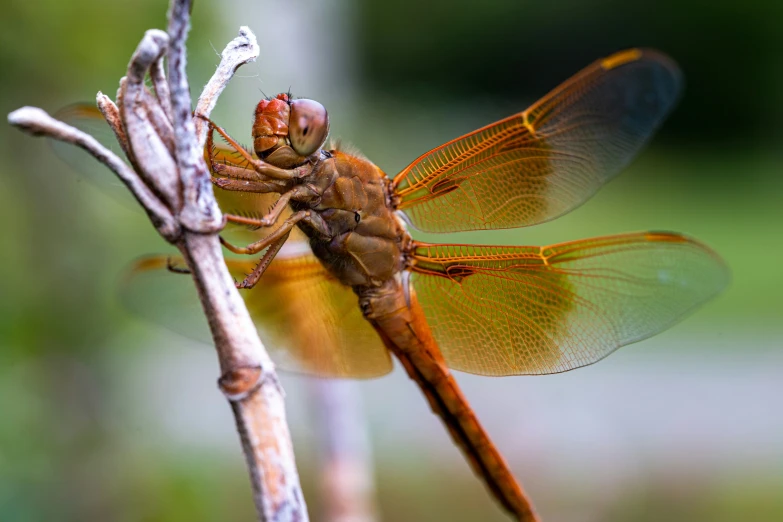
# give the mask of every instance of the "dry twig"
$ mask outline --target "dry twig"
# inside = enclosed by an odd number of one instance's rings
[[[105,95],[98,93],[98,106],[117,137],[132,166],[126,163],[87,134],[54,119],[38,108],[24,107],[8,115],[8,122],[36,136],[46,136],[80,146],[106,165],[122,180],[145,210],[159,233],[180,250],[193,276],[216,346],[221,369],[219,385],[231,404],[250,474],[256,508],[261,521],[307,521],[308,517],[298,478],[284,407],[283,396],[272,361],[258,338],[254,325],[226,267],[217,235],[224,222],[213,194],[208,170],[201,154],[207,130],[191,117],[191,102],[185,68],[185,42],[189,26],[190,0],[172,0],[168,32],[149,30],[137,48],[128,67],[127,77],[121,80],[116,105]],[[204,90],[196,110],[199,114],[208,115],[214,106],[218,96],[239,66],[258,57],[255,35],[243,26],[238,37],[227,46],[217,71]],[[144,86],[144,79],[148,73],[151,77],[155,95]],[[168,61],[169,77],[166,81],[163,65],[164,56]]]

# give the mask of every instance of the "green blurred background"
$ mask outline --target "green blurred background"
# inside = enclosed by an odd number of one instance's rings
[[[783,269],[783,3],[771,0],[735,2],[657,1],[467,1],[251,0],[197,1],[189,44],[191,84],[197,93],[218,63],[217,52],[246,24],[257,33],[262,52],[258,62],[242,68],[212,115],[237,137],[248,140],[252,109],[261,95],[285,91],[323,101],[331,113],[332,131],[393,174],[430,147],[521,109],[597,57],[631,46],[657,47],[674,57],[684,69],[688,89],[677,110],[637,161],[584,207],[554,222],[526,230],[448,236],[447,242],[541,244],[638,229],[671,229],[697,236],[725,256],[735,275],[729,290],[686,322],[649,341],[623,349],[598,365],[555,377],[491,379],[459,375],[461,384],[547,521],[783,521]],[[60,162],[46,142],[0,125],[0,354],[0,521],[252,520],[250,492],[230,413],[215,385],[218,368],[212,351],[128,316],[116,300],[117,276],[135,256],[167,249],[142,214],[126,209]],[[143,31],[166,24],[163,0],[105,1],[3,0],[0,28],[0,108],[4,114],[24,104],[55,110],[74,101],[91,100],[98,89],[112,94]],[[415,388],[398,368],[392,376],[356,385],[367,414],[380,513],[385,521],[464,521],[505,520],[457,452]],[[292,430],[312,518],[319,521],[318,426],[313,420],[312,389],[304,378],[284,376]]]

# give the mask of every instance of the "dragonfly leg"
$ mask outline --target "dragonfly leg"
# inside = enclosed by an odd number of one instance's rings
[[[285,184],[280,184],[284,181],[304,176],[307,171],[301,167],[297,169],[280,169],[260,160],[254,160],[254,164],[245,166],[228,164],[215,159],[210,151],[209,156],[209,161],[212,172],[218,176],[223,176],[231,180],[243,180],[269,183],[272,188],[266,192],[280,192],[274,187],[285,188]],[[222,177],[212,178],[219,180],[225,179]]]
[[[253,218],[232,214],[225,214],[225,219],[229,222],[256,227],[269,227],[276,223],[280,216],[287,206],[294,192],[290,191],[283,194],[274,204],[268,213],[261,218]]]
[[[251,273],[247,275],[245,279],[241,282],[236,284],[237,288],[244,289],[250,289],[255,286],[269,265],[288,238],[290,234],[290,231],[271,244]]]
[[[224,217],[228,223],[229,222],[241,225],[245,225],[249,227],[258,228],[263,227],[262,220],[258,218],[248,217],[240,215],[232,214],[224,214]]]
[[[308,164],[291,169],[280,168],[253,157],[251,153],[230,137],[226,131],[203,115],[195,115],[209,123],[209,136],[207,147],[210,164],[214,172],[229,175],[229,173],[239,174],[242,179],[251,179],[248,170],[240,167],[232,168],[217,161],[213,157],[212,134],[214,130],[226,141],[228,145],[236,151],[258,175],[258,177],[252,179],[265,180],[269,179],[278,180],[288,180],[301,178],[309,174],[311,169]],[[241,170],[242,174],[237,173]]]
[[[293,191],[288,191],[280,196],[280,197],[274,204],[267,214],[260,219],[260,226],[267,227],[276,223],[282,213],[287,207],[290,200],[293,194]]]
[[[182,274],[191,274],[190,269],[181,267],[177,265],[172,257],[168,257],[166,263],[167,270],[173,273]]]
[[[220,180],[236,180],[259,181],[263,179],[251,166],[234,165],[227,163],[223,163],[211,157],[212,152],[210,154],[210,164],[212,172],[221,177],[213,177],[213,179]]]
[[[278,193],[285,188],[275,181],[259,181],[222,178],[212,177],[212,183],[216,186],[224,190],[233,191],[259,193]]]
[[[246,275],[245,279],[241,282],[235,282],[236,287],[242,289],[250,289],[255,286],[271,262],[289,237],[290,231],[271,244],[251,273]],[[168,257],[166,261],[166,267],[168,271],[177,274],[191,274],[191,270],[178,264],[172,257]]]
[[[266,237],[245,247],[238,247],[230,243],[222,237],[220,237],[221,244],[233,253],[251,255],[255,254],[269,247],[282,238],[287,236],[296,224],[300,221],[310,218],[310,211],[300,211],[293,214],[287,219],[282,224],[279,228]],[[253,220],[239,216],[234,216],[235,219],[229,219],[230,221],[237,222],[244,224],[256,224],[262,220]]]
[[[258,227],[269,227],[276,223],[282,213],[288,206],[291,200],[303,202],[311,201],[314,198],[320,197],[321,194],[316,189],[309,185],[298,185],[292,189],[281,194],[280,197],[273,205],[266,215],[261,218],[251,218],[239,215],[229,214],[225,215],[226,220],[234,223]],[[227,183],[232,183],[254,185],[256,182],[231,181],[227,180]],[[320,231],[325,231],[325,224],[319,222],[315,228]],[[235,189],[239,191],[243,190],[243,185],[237,185]],[[222,187],[225,183],[216,183]],[[306,219],[313,219],[311,216]]]
[[[288,218],[280,227],[267,237],[242,249],[230,244],[221,237],[220,242],[234,253],[242,253],[253,254],[266,248],[266,251],[252,272],[240,283],[236,284],[237,288],[244,289],[249,289],[255,286],[271,262],[287,240],[295,224],[301,221],[305,221],[316,231],[328,237],[330,231],[328,226],[319,215],[313,214],[309,211],[299,211]],[[281,205],[282,209],[286,205]]]

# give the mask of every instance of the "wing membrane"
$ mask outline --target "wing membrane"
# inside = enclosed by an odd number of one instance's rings
[[[667,57],[654,51],[632,49],[597,61],[568,80],[525,111],[453,140],[421,156],[393,179],[400,201],[399,208],[406,212],[414,226],[424,231],[439,232],[522,227],[554,219],[583,203],[626,165],[646,142],[673,106],[681,90],[681,76],[676,64]]]
[[[112,172],[78,147],[54,140],[52,145],[57,155],[83,177],[125,206],[138,210],[139,206],[127,189]],[[66,107],[57,112],[55,117],[90,134],[124,160],[124,154],[114,134],[98,109],[93,105],[82,103]],[[264,194],[223,190],[215,186],[214,190],[216,199],[223,212],[258,218],[262,217],[271,207],[278,198],[279,194]],[[210,140],[207,146],[219,163],[245,170],[250,170],[245,160],[229,146],[221,143],[214,143]],[[239,243],[256,241],[276,228],[254,229],[229,223],[224,232],[225,237],[231,241]],[[292,234],[292,239],[301,239],[301,233],[297,230]],[[280,220],[286,219],[290,211],[285,211]],[[212,176],[217,176],[216,172],[211,172]],[[207,165],[211,168],[211,164],[207,160]]]
[[[50,140],[51,145],[56,155],[72,168],[81,178],[85,179],[127,208],[139,209],[139,204],[135,200],[126,186],[108,168],[82,149],[71,144],[55,140]],[[120,158],[127,161],[126,157],[113,132],[97,108],[94,104],[80,103],[65,107],[57,112],[54,117],[91,135]]]
[[[450,367],[467,372],[488,375],[543,374],[562,372],[596,362],[621,346],[647,338],[673,325],[723,289],[729,277],[727,268],[719,257],[705,246],[689,238],[671,233],[636,233],[583,240],[544,247],[507,247],[417,244],[413,253],[414,287],[436,339]]]
[[[326,271],[311,254],[287,258],[278,257],[273,261],[256,287],[241,292],[262,339],[276,364],[284,370],[318,376],[366,378],[382,375],[392,370],[391,360],[379,337],[361,314],[356,295],[350,289],[327,277]],[[136,314],[191,338],[211,343],[211,337],[193,283],[187,275],[175,274],[167,269],[169,258],[165,256],[154,256],[138,260],[128,273],[122,288],[123,303]],[[254,267],[252,262],[229,259],[227,263],[232,274],[239,280]],[[175,256],[170,260],[178,267],[184,266],[181,258]]]

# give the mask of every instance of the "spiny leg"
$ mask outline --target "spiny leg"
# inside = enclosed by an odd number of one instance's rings
[[[267,214],[260,218],[255,218],[232,214],[224,214],[225,221],[258,228],[270,227],[275,224],[284,210],[286,209],[292,197],[298,191],[295,189],[282,194],[279,199],[275,202]]]
[[[208,123],[209,127],[207,144],[209,147],[210,151],[213,149],[214,141],[212,133],[215,131],[238,153],[251,165],[257,160],[243,147],[231,137],[229,136],[227,132],[207,117],[202,115],[196,115],[196,117],[200,118]]]
[[[260,226],[264,227],[268,227],[276,223],[282,213],[287,207],[290,201],[294,191],[288,191],[280,196],[280,197],[273,205],[266,215],[263,216],[259,221]]]
[[[261,176],[250,166],[233,165],[226,163],[222,163],[212,157],[210,152],[210,163],[212,171],[216,176],[222,176],[213,179],[223,180],[227,178],[231,180],[264,181],[270,182]]]
[[[246,278],[240,283],[236,284],[237,288],[244,289],[251,289],[256,285],[271,262],[282,247],[290,235],[290,230],[289,232],[271,244],[251,273],[246,275]]]
[[[262,228],[262,220],[258,218],[248,217],[240,215],[232,214],[224,214],[224,217],[228,223],[229,222],[250,227],[257,228]]]
[[[176,265],[174,259],[171,257],[167,257],[167,261],[166,264],[167,270],[173,273],[180,274],[191,274],[190,268],[183,268]]]
[[[233,139],[228,134],[225,130],[215,124],[208,118],[202,115],[195,115],[208,122],[210,128],[208,132],[217,131],[230,146],[235,149],[261,178],[283,180],[288,180],[301,178],[305,176],[309,173],[309,165],[306,165],[291,169],[285,169],[273,166],[259,159],[253,158],[251,154]],[[221,164],[215,161],[212,153],[213,147],[209,146],[209,159],[214,171],[216,166]],[[227,171],[218,166],[217,171]]]
[[[235,282],[235,286],[239,289],[251,289],[256,285],[271,262],[287,240],[290,232],[271,245],[269,247],[251,273],[246,275],[245,279],[241,282]],[[167,270],[176,274],[191,274],[190,269],[178,266],[172,257],[168,257],[166,263]]]
[[[233,253],[251,255],[255,254],[270,246],[281,238],[286,237],[298,222],[310,217],[310,211],[300,211],[293,214],[282,223],[282,225],[268,236],[254,243],[250,244],[246,247],[238,247],[230,243],[222,237],[220,237],[221,244]],[[226,218],[237,223],[256,225],[262,221],[233,215],[233,219]]]
[[[282,247],[290,235],[292,228],[300,221],[310,219],[310,211],[299,211],[288,218],[280,227],[265,238],[244,248],[237,247],[227,242],[224,238],[220,237],[220,241],[226,248],[235,253],[242,254],[254,254],[266,248],[266,251],[254,269],[242,282],[237,284],[237,288],[249,289],[255,286],[271,262]],[[240,216],[239,219],[245,219]]]
[[[286,187],[273,180],[271,181],[244,180],[236,178],[231,179],[227,178],[218,178],[212,177],[212,184],[224,190],[231,191],[261,193],[280,193]]]
[[[207,152],[207,159],[212,171],[215,175],[224,176],[234,179],[251,180],[257,180],[261,177],[249,165],[238,163],[233,163],[226,159],[218,160],[216,154],[217,148],[214,143],[214,133],[215,125],[211,122],[209,122],[207,137],[205,148]]]

